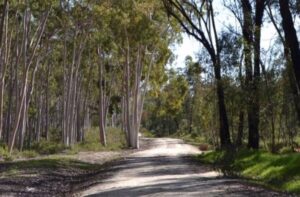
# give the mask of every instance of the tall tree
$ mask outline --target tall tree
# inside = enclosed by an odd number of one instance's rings
[[[259,101],[260,97],[260,93],[259,89],[260,85],[260,66],[261,58],[260,60],[261,49],[260,45],[261,41],[261,30],[265,8],[267,0],[258,0],[254,2],[254,10],[253,5],[249,0],[241,0],[242,13],[243,17],[243,22],[241,22],[242,27],[242,31],[244,40],[244,60],[246,75],[245,83],[247,104],[248,126],[248,147],[256,149],[260,148],[259,147],[259,135],[260,105]],[[240,17],[237,14],[236,17]],[[237,20],[241,21],[240,18]]]
[[[294,70],[292,71],[294,72],[289,72],[290,83],[294,93],[294,98],[296,109],[297,109],[299,122],[300,122],[300,108],[299,104],[300,88],[300,60],[299,58],[300,54],[299,43],[297,33],[295,29],[293,20],[289,5],[290,1],[288,0],[279,0],[280,11],[282,18],[282,26],[284,31],[285,39],[285,52],[287,60],[287,67],[288,71]],[[289,58],[291,59],[292,66],[292,70],[289,66]]]
[[[180,24],[186,33],[192,36],[202,44],[205,48],[209,54],[213,65],[217,89],[217,98],[219,117],[219,132],[221,147],[227,147],[231,145],[231,141],[230,137],[228,119],[224,96],[224,90],[221,73],[220,49],[219,46],[218,34],[216,28],[215,19],[215,15],[213,7],[213,0],[204,0],[200,2],[192,0],[185,1],[183,0],[163,0],[166,9],[168,14],[176,19]]]

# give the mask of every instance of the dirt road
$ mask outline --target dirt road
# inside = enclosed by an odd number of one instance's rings
[[[190,145],[184,144],[181,140],[164,138],[158,139],[146,139],[152,146],[151,148],[131,154],[125,159],[111,166],[108,170],[113,173],[110,177],[80,193],[76,196],[94,196],[117,197],[152,196],[162,197],[187,196],[260,196],[264,197],[271,196],[286,196],[286,195],[267,190],[260,187],[252,186],[241,180],[224,178],[218,173],[209,169],[208,167],[202,166],[191,161],[190,156],[201,152],[198,149]]]

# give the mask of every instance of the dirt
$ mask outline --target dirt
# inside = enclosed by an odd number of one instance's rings
[[[161,197],[168,196],[254,196],[288,196],[287,194],[279,193],[249,184],[242,180],[225,178],[219,173],[204,165],[201,165],[192,159],[192,155],[201,153],[196,147],[185,144],[182,140],[166,138],[152,139],[143,138],[141,141],[141,148],[139,151],[129,150],[118,152],[83,152],[71,157],[96,166],[96,168],[85,170],[77,168],[75,164],[73,167],[58,164],[55,168],[47,168],[47,166],[36,168],[28,168],[25,166],[16,174],[9,176],[5,176],[5,172],[12,167],[13,163],[0,163],[0,196],[90,196],[110,196],[114,197],[153,196],[157,196]]]
[[[161,197],[188,196],[260,196],[264,197],[273,196],[287,196],[289,195],[268,190],[258,186],[251,185],[242,180],[236,179],[225,178],[219,173],[204,165],[201,165],[192,159],[192,155],[201,153],[196,147],[186,144],[182,140],[165,138],[151,139],[152,148],[134,153],[129,156],[125,159],[109,168],[114,171],[113,175],[96,185],[76,194],[78,196],[108,196],[112,197],[153,196]]]

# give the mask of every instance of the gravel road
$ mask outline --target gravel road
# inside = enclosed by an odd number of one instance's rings
[[[186,144],[182,140],[166,138],[161,138],[157,139],[143,139],[147,144],[151,144],[150,148],[139,151],[131,154],[121,161],[107,168],[113,175],[82,192],[75,195],[78,196],[128,197],[143,196],[171,197],[180,196],[202,196],[206,197],[213,196],[259,196],[263,197],[274,196],[286,196],[288,195],[267,190],[263,188],[249,184],[242,180],[225,178],[219,173],[212,170],[206,166],[192,161],[190,156],[201,153],[196,147]]]

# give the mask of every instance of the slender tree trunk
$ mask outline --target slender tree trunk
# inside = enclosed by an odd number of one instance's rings
[[[100,139],[100,143],[104,146],[106,146],[106,141],[105,118],[105,94],[104,90],[105,82],[106,84],[104,77],[103,79],[104,74],[103,67],[104,67],[102,59],[99,64],[99,102],[99,125]],[[101,58],[101,53],[99,48],[98,50],[98,54]]]
[[[23,75],[21,94],[19,106],[17,107],[17,111],[15,119],[15,121],[12,132],[13,133],[11,141],[9,145],[9,153],[11,154],[15,143],[16,137],[17,132],[20,126],[20,123],[22,119],[22,110],[26,110],[26,98],[27,94],[28,84],[29,71],[34,58],[36,53],[37,48],[43,34],[48,17],[49,11],[46,12],[37,29],[36,36],[36,40],[33,44],[31,54],[29,54],[28,45],[29,37],[28,37],[30,21],[31,14],[27,7],[24,13],[23,32],[23,41],[22,43],[23,53],[22,53],[24,58],[23,61],[24,66]]]
[[[5,81],[5,77],[8,59],[9,53],[10,43],[8,46],[8,40],[7,36],[8,32],[8,0],[5,0],[4,2],[0,26],[0,62],[1,60],[0,65],[0,140],[2,140],[3,136],[3,120],[4,122],[3,115],[4,95]],[[4,39],[4,44],[3,42]]]
[[[128,44],[126,54],[126,62],[124,72],[125,70],[125,99],[126,117],[125,115],[126,123],[126,127],[128,139],[128,143],[129,147],[132,147],[131,140],[132,131],[131,124],[131,117],[130,110],[131,106],[130,99],[130,53],[129,42]]]
[[[47,63],[46,80],[46,93],[45,110],[45,131],[46,139],[48,142],[49,138],[49,82],[50,68],[50,64],[48,61]]]
[[[242,145],[243,136],[244,132],[243,129],[244,131],[244,112],[242,109],[239,114],[238,132],[236,140],[236,145],[237,147],[241,147]]]

